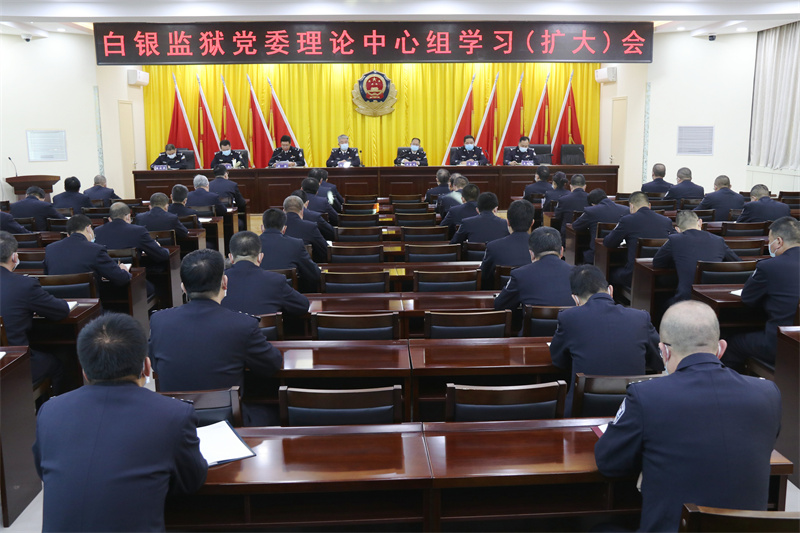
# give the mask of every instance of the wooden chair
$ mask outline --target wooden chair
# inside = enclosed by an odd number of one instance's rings
[[[374,204],[342,204],[342,211],[344,214],[363,215],[367,215],[378,214],[374,207]]]
[[[339,215],[339,220],[338,227],[344,227],[357,228],[372,227],[379,226],[379,214],[346,214],[344,213]]]
[[[86,273],[55,275],[32,275],[37,278],[43,288],[55,297],[64,299],[75,298],[98,298],[98,290],[95,277],[91,271]]]
[[[45,252],[44,250],[18,250],[18,255],[20,263],[18,264],[17,269],[24,270],[38,270],[43,272],[44,268]]]
[[[639,238],[637,241],[637,245],[636,258],[653,258],[658,251],[668,240],[667,238]]]
[[[444,226],[433,226],[429,227],[421,226],[401,226],[401,239],[405,242],[419,242],[442,241],[449,241],[448,227]]]
[[[611,232],[616,227],[617,223],[598,223],[596,230],[596,238],[603,238]]]
[[[198,418],[198,427],[210,425],[218,422],[227,420],[234,427],[243,427],[243,418],[241,409],[240,386],[234,386],[229,389],[209,390],[181,392],[160,392],[161,396],[171,397],[186,402],[192,403]]]
[[[424,325],[424,338],[441,339],[486,338],[496,338],[509,337],[511,333],[512,312],[507,310],[499,311],[477,312],[425,312]]]
[[[400,213],[395,215],[396,224],[399,226],[413,226],[418,227],[423,226],[427,227],[436,226],[436,213]]]
[[[363,227],[342,227],[340,219],[340,226],[335,228],[336,234],[336,240],[339,242],[375,242],[383,240],[383,228],[379,226]]]
[[[67,232],[66,228],[68,219],[47,218],[47,231],[62,232]]]
[[[510,279],[511,275],[511,271],[519,267],[518,266],[496,265],[494,272],[494,286],[501,290],[507,284]]]
[[[726,221],[721,223],[721,234],[723,237],[728,236],[764,236],[768,235],[769,222],[744,222],[740,223],[734,222],[728,222]]]
[[[284,334],[282,314],[280,311],[276,313],[257,315],[259,319],[259,329],[268,341],[279,341],[284,340]]]
[[[613,201],[615,202],[613,203],[627,207],[629,207],[629,200],[625,199],[617,199]]]
[[[393,205],[396,204],[415,203],[419,203],[423,202],[423,194],[401,195],[397,195],[389,194],[389,203]]]
[[[481,280],[480,269],[472,270],[441,272],[413,271],[413,292],[449,292],[476,291],[481,289]]]
[[[764,255],[765,241],[761,239],[755,239],[751,240],[726,240],[726,243],[730,249],[740,257],[755,256],[759,256]]]
[[[126,248],[124,249],[109,249],[108,254],[111,258],[125,264],[129,264],[135,267],[140,267],[140,258],[136,248]]]
[[[800,191],[779,191],[778,198],[779,201],[783,201],[785,199],[794,199],[800,201]]]
[[[609,376],[587,375],[578,372],[575,377],[572,411],[572,417],[606,417],[615,415],[626,394],[628,385],[665,376],[665,374],[659,374],[632,376]]]
[[[292,267],[293,268],[281,269],[274,269],[268,270],[286,276],[288,283],[296,290],[298,290],[298,278],[296,268]]]
[[[36,222],[34,217],[21,217],[17,218],[15,217],[15,221],[21,226],[27,230],[31,232],[36,232],[38,228],[36,226]]]
[[[399,312],[379,313],[352,315],[320,313],[311,313],[311,331],[313,340],[399,340],[400,331]]]
[[[466,241],[463,243],[462,258],[467,261],[482,261],[485,255],[487,243]]]
[[[732,533],[759,532],[790,532],[795,533],[800,531],[800,512],[758,511],[752,511],[725,509],[701,506],[690,503],[685,503],[683,508],[678,532],[728,532]]]
[[[321,287],[323,293],[389,293],[390,283],[389,271],[364,272],[355,272],[351,273],[323,271],[321,274]]]
[[[707,209],[705,210],[694,210],[693,212],[697,215],[698,219],[702,220],[704,222],[711,222],[715,220],[715,215],[716,209]]]
[[[419,214],[428,213],[428,204],[423,202],[416,203],[412,203],[404,203],[394,204],[394,214]]]
[[[698,198],[681,198],[678,203],[677,210],[682,210],[693,209],[698,206],[702,203],[702,199]]]
[[[630,197],[632,193],[617,193],[615,196],[615,201],[620,200],[629,201]],[[661,198],[664,196],[662,193],[661,195],[656,198]],[[650,197],[649,193],[647,197]]]
[[[197,212],[197,218],[208,218],[216,216],[215,206],[211,205],[204,206],[187,206],[189,207]]]
[[[744,284],[756,268],[757,261],[721,262],[698,261],[697,263],[694,284]]]
[[[185,216],[178,217],[180,222],[188,229],[198,229],[201,227],[198,221],[198,215],[187,215]]]
[[[743,210],[744,209],[730,209],[729,212],[728,217],[728,221],[730,221],[735,222],[741,214]]]
[[[124,203],[130,207],[138,206],[142,205],[143,202],[141,198],[134,198],[132,199],[121,199],[113,201],[115,202],[119,202]]]
[[[403,418],[402,397],[402,388],[399,384],[389,387],[348,390],[325,390],[290,388],[282,385],[279,390],[279,409],[281,425],[285,427],[304,426],[338,425],[391,424],[401,423]]]
[[[91,204],[92,202],[93,207],[104,207],[104,200],[102,199],[91,199]]]
[[[529,420],[563,418],[567,386],[566,381],[561,380],[542,384],[497,387],[447,384],[445,407],[445,422],[503,421],[514,420]]]
[[[461,244],[455,244],[425,245],[417,244],[406,244],[405,249],[405,262],[449,262],[461,260]]]
[[[350,204],[373,204],[378,203],[378,195],[345,195],[345,203]]]
[[[327,247],[328,257],[328,263],[384,263],[384,250],[383,245],[340,245],[336,245]]]
[[[110,217],[110,208],[106,207],[87,208],[82,208],[83,214],[92,219],[104,219]]]
[[[175,246],[177,242],[175,230],[161,230],[159,231],[150,231],[149,233],[153,239],[157,241],[161,246]]]
[[[69,207],[65,208],[55,208],[56,212],[68,218],[74,215],[74,213],[73,208]]]
[[[131,206],[131,214],[133,219],[134,219],[140,214],[144,213],[149,212],[150,208],[147,206],[141,205],[137,205],[139,206]]]
[[[558,312],[571,307],[566,306],[538,306],[524,305],[523,316],[523,326],[522,335],[525,337],[552,337],[557,329]]]
[[[651,209],[675,210],[675,200],[667,200],[661,199],[655,200],[650,200],[650,205]]]
[[[14,236],[17,241],[19,249],[28,248],[42,248],[43,246],[42,235],[39,233],[31,233],[27,234],[14,234]]]

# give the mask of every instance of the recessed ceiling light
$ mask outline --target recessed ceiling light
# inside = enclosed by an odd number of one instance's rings
[[[57,31],[60,32],[64,32],[67,31],[63,28],[58,28]]]
[[[739,32],[743,32],[747,31],[747,29],[746,27],[740,27],[735,30]]]
[[[682,26],[678,27],[677,26],[677,31],[685,31],[686,28]]]

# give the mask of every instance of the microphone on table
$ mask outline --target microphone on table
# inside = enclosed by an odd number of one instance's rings
[[[18,177],[17,167],[16,166],[11,157],[12,156],[8,156],[8,160],[11,162],[14,167],[15,171],[15,177]]]

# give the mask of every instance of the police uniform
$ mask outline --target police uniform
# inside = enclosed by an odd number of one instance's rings
[[[532,161],[534,165],[538,165],[539,161],[533,149],[529,147],[525,152],[521,151],[519,147],[516,147],[509,151],[509,158],[504,160],[504,165],[509,165],[511,162],[522,163],[522,161]]]
[[[410,161],[417,161],[419,164],[419,166],[428,166],[427,156],[423,148],[420,147],[416,152],[413,151],[409,148],[404,148],[401,152],[399,156],[394,160],[394,165],[399,166],[403,164],[403,159]]]
[[[188,163],[185,156],[181,153],[176,153],[172,159],[165,152],[161,152],[155,161],[150,165],[151,171],[156,166],[166,166],[170,169],[188,169]]]
[[[214,157],[209,167],[209,168],[214,169],[218,165],[230,165],[235,168],[238,165],[244,165],[244,161],[240,153],[234,150],[231,150],[229,155],[225,155],[220,151],[215,153]]]
[[[356,148],[349,148],[345,151],[343,151],[339,148],[333,148],[329,157],[326,163],[326,167],[337,167],[340,161],[350,161],[352,167],[360,167],[361,163],[358,151]]]
[[[471,159],[478,162],[479,165],[487,165],[490,163],[479,146],[475,146],[470,152],[463,146],[456,149],[452,154],[450,164],[453,165],[459,165],[460,163]]]
[[[307,166],[304,157],[303,150],[297,147],[291,146],[288,151],[284,151],[281,147],[275,149],[269,161],[268,166],[273,167],[275,163],[285,161],[294,162],[299,167]]]

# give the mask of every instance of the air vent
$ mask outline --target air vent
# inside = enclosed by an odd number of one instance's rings
[[[678,129],[677,155],[713,155],[713,150],[714,126],[679,126]]]

